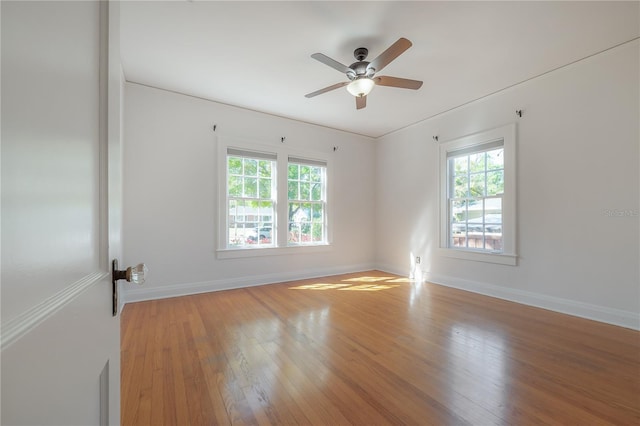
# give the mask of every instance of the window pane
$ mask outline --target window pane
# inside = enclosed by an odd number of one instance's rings
[[[322,204],[318,203],[319,204],[314,204],[312,221],[322,223],[324,219],[323,210]]]
[[[304,216],[303,221],[308,222],[311,220],[312,214],[312,208],[310,203],[303,203],[302,205],[301,212],[302,210]]]
[[[504,168],[504,157],[503,153],[504,151],[502,147],[498,149],[492,150],[487,152],[487,170],[499,169]]]
[[[452,200],[450,210],[452,217],[452,221],[457,222],[466,222],[467,218],[467,204],[466,200],[456,201]]]
[[[503,242],[502,231],[500,227],[500,232],[491,232],[487,231],[485,234],[485,247],[487,250],[498,251],[503,251]]]
[[[242,159],[237,157],[228,157],[228,169],[230,174],[242,174]]]
[[[297,180],[299,175],[298,174],[299,170],[299,166],[296,164],[289,164],[288,169],[288,179],[292,179]]]
[[[237,201],[233,200],[229,200],[229,225],[231,225],[235,224],[236,220],[237,212]]]
[[[493,224],[498,225],[502,224],[502,198],[489,198],[485,200],[484,221],[485,225],[491,225]]]
[[[244,181],[244,196],[247,197],[257,197],[257,179],[255,178],[245,178]]]
[[[480,172],[485,170],[485,152],[478,153],[469,155],[469,170],[471,173],[476,172]]]
[[[240,200],[236,201],[237,208],[236,219],[237,222],[244,222],[245,220],[245,213],[246,209],[245,208],[245,204],[243,200]]]
[[[300,168],[300,180],[303,181],[310,181],[310,167],[305,165],[301,165]]]
[[[323,241],[323,224],[321,223],[314,223],[312,226],[312,241],[315,242],[319,242]]]
[[[453,197],[458,198],[464,198],[468,196],[468,175],[464,175],[460,176],[455,176],[454,191]]]
[[[244,161],[244,174],[247,176],[257,176],[257,165],[258,161],[254,159],[249,159],[245,158]]]
[[[272,198],[271,197],[271,179],[260,179],[259,182],[259,198],[266,199]]]
[[[484,212],[484,200],[471,200],[467,207],[467,224],[468,232],[482,233],[483,222]]]
[[[300,185],[300,199],[303,200],[310,200],[310,183],[306,182],[301,182]]]
[[[453,159],[454,166],[453,168],[455,175],[464,174],[466,175],[468,170],[468,156],[462,156],[464,157],[460,157]]]
[[[300,242],[301,238],[300,234],[300,230],[299,226],[293,225],[295,226],[291,226],[288,235],[288,243],[296,243]]]
[[[470,197],[481,197],[485,195],[485,173],[475,173],[470,175],[470,179],[469,194]]]
[[[261,201],[259,204],[259,213],[260,217],[259,220],[263,222],[265,222],[270,221],[274,213],[274,203],[269,201]]]
[[[316,183],[312,185],[311,192],[311,200],[314,201],[321,201],[322,199],[322,187],[320,183]]]
[[[294,222],[298,222],[300,221],[299,217],[300,205],[297,203],[289,203],[289,221],[293,223]]]
[[[229,229],[228,233],[229,237],[228,245],[233,247],[242,245],[244,242],[243,237],[244,233],[243,233],[242,229],[238,229],[235,225]]]
[[[288,184],[288,199],[291,200],[295,200],[299,199],[298,185],[298,181],[289,181]]]
[[[232,197],[238,197],[242,196],[242,181],[243,181],[242,177],[236,176],[229,176],[228,183],[228,195]]]
[[[311,224],[307,223],[302,223],[300,229],[300,242],[307,243],[312,242],[311,231]]]
[[[466,222],[467,218],[467,201],[452,201],[450,203],[450,212],[451,216],[450,229],[450,245],[453,247],[466,247],[467,235],[467,226]]]
[[[485,248],[489,250],[498,251],[502,251],[503,247],[502,238],[502,224],[501,199],[488,199],[485,206]]]
[[[272,169],[271,165],[271,161],[264,160],[260,160],[259,163],[259,176],[262,177],[270,178],[272,177],[271,170]]]
[[[487,174],[487,196],[491,196],[500,194],[504,193],[504,170],[498,170],[497,171],[489,172]]]
[[[311,170],[311,181],[314,182],[321,182],[322,180],[322,169],[319,167],[312,167]]]

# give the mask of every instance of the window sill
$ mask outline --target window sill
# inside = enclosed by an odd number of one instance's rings
[[[304,254],[311,254],[323,252],[327,252],[331,250],[331,244],[319,244],[317,245],[305,245],[281,247],[274,247],[256,248],[252,247],[248,248],[230,249],[220,249],[216,251],[216,257],[219,259],[226,259],[245,258],[269,256]]]
[[[513,254],[497,253],[481,252],[459,249],[440,248],[438,252],[441,256],[465,260],[514,266],[517,266],[517,255]]]

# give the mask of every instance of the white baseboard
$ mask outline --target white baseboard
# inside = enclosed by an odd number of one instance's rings
[[[423,280],[431,283],[459,289],[506,300],[530,306],[551,310],[557,312],[615,325],[640,331],[640,314],[556,297],[499,286],[491,284],[424,272]],[[389,265],[378,265],[377,269],[393,273],[407,275],[407,272],[401,272]]]
[[[442,276],[427,274],[426,280],[434,283],[471,291],[527,305],[546,309],[562,313],[611,324],[633,329],[640,330],[640,314],[591,304],[557,297],[497,286],[485,283],[474,282]]]
[[[184,283],[155,287],[143,287],[128,289],[122,292],[122,306],[128,303],[182,296],[225,290],[249,287],[283,282],[342,274],[360,272],[375,269],[375,264],[361,264],[359,265],[344,266],[333,268],[321,268],[310,270],[277,273],[224,279],[192,283]]]

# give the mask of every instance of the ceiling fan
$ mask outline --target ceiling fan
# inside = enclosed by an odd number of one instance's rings
[[[305,95],[305,97],[309,98],[346,86],[348,91],[356,98],[356,109],[366,108],[366,97],[371,91],[375,85],[402,88],[416,90],[422,86],[422,81],[413,80],[388,76],[381,76],[375,77],[375,74],[381,70],[405,51],[413,44],[405,38],[400,38],[371,62],[364,61],[368,55],[368,49],[363,47],[355,49],[354,56],[357,61],[347,66],[321,53],[313,53],[311,57],[345,74],[350,81],[335,84]]]

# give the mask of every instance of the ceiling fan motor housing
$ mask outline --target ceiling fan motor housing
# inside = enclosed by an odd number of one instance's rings
[[[375,72],[374,68],[369,68],[370,62],[364,60],[368,55],[368,48],[361,47],[354,50],[354,57],[358,60],[349,66],[349,71],[347,71],[347,77],[351,80],[364,77],[368,78],[372,78]]]
[[[347,77],[351,80],[358,78],[364,78],[362,77],[372,78],[375,72],[375,69],[369,67],[370,62],[364,61],[359,61],[354,63],[349,66],[349,70],[347,72]]]

